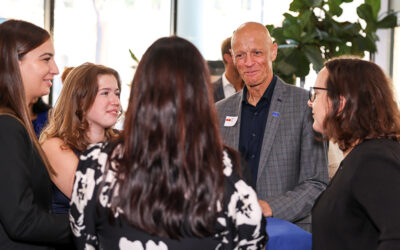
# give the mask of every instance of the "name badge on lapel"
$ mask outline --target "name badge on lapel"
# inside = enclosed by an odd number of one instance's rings
[[[238,117],[236,116],[226,116],[224,124],[225,127],[231,127],[235,125],[238,119]]]

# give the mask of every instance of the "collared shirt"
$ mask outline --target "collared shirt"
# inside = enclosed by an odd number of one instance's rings
[[[255,106],[250,104],[247,99],[247,95],[248,91],[246,86],[244,85],[240,129],[239,146],[239,150],[249,165],[252,175],[254,184],[256,185],[257,175],[261,149],[270,105],[274,89],[277,81],[275,74],[268,87],[259,101]]]
[[[226,73],[225,71],[222,75],[222,80],[223,90],[225,98],[227,98],[231,96],[236,93],[236,89],[235,88],[229,81],[226,77]]]

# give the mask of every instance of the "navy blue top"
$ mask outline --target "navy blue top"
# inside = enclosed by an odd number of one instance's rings
[[[53,182],[52,184],[52,205],[51,207],[52,213],[57,214],[66,214],[69,212],[70,204],[69,206],[70,200],[64,193],[63,194]]]
[[[69,212],[70,204],[70,200],[53,182],[52,184],[52,208],[51,206],[52,213],[57,214],[66,214]],[[74,150],[74,152],[78,158],[79,160],[79,156],[80,154],[78,151]]]
[[[277,78],[275,74],[268,87],[259,101],[255,106],[250,104],[247,99],[247,95],[248,91],[246,86],[244,85],[240,128],[239,151],[240,151],[250,167],[254,184],[256,187],[256,182],[261,148],[266,124],[270,105],[275,85],[276,85]]]
[[[43,129],[47,122],[48,114],[48,110],[45,111],[41,113],[37,114],[37,118],[34,120],[32,122],[36,136],[39,138],[40,133],[42,129]]]

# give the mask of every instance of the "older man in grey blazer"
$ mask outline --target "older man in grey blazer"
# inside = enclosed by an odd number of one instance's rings
[[[216,104],[220,121],[220,128],[223,139],[226,144],[239,150],[248,162],[253,178],[264,216],[272,216],[293,222],[305,229],[310,231],[310,211],[317,197],[326,187],[329,180],[328,173],[327,153],[325,144],[315,140],[315,134],[312,128],[313,121],[311,111],[307,106],[308,94],[306,90],[287,84],[273,74],[272,63],[275,59],[277,54],[277,45],[272,40],[267,29],[260,23],[249,22],[242,25],[236,30],[232,38],[232,54],[234,62],[245,84],[244,89],[230,97],[221,101]]]

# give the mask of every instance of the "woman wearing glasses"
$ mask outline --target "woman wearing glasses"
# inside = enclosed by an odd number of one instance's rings
[[[395,100],[390,81],[376,64],[359,59],[351,58],[339,58],[328,61],[318,75],[315,85],[311,90],[308,104],[312,109],[314,121],[313,129],[323,134],[325,138],[337,143],[345,156],[336,174],[327,188],[318,199],[312,211],[313,249],[364,249],[400,249],[400,125],[400,112]]]

